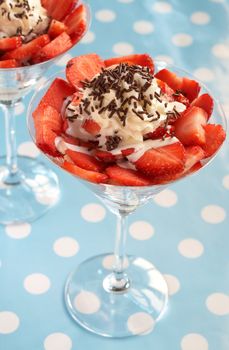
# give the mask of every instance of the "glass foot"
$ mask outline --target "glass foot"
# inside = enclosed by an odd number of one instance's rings
[[[142,258],[130,256],[125,260],[126,269],[125,271],[129,281],[129,287],[125,289],[123,293],[110,291],[106,287],[111,273],[114,260],[114,256],[105,254],[99,256],[93,257],[80,264],[76,270],[68,277],[65,289],[65,298],[67,309],[75,321],[88,330],[102,336],[121,338],[150,332],[153,329],[155,322],[159,320],[165,311],[168,298],[168,289],[164,278],[160,272],[156,270],[152,263]]]
[[[0,157],[0,224],[9,224],[26,222],[35,220],[42,215],[49,209],[56,204],[59,198],[60,194],[58,179],[55,173],[45,166],[43,163],[28,157],[22,157],[18,156],[18,166],[20,170],[17,176],[18,181],[11,185],[8,177],[7,176],[8,171],[5,165],[5,157]]]

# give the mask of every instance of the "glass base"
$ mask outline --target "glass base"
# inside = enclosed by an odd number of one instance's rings
[[[16,176],[18,181],[10,181],[7,168],[5,164],[5,157],[0,157],[0,224],[14,224],[32,221],[43,215],[46,211],[56,204],[59,198],[60,194],[58,179],[55,173],[48,168],[42,163],[32,158],[18,156],[18,164],[19,170]]]
[[[113,255],[104,254],[99,256],[93,257],[85,261],[68,277],[65,288],[65,300],[67,308],[73,319],[83,327],[92,332],[102,336],[119,338],[148,333],[153,329],[155,322],[159,320],[165,311],[168,298],[168,288],[164,278],[160,272],[156,270],[152,263],[142,258],[130,256],[125,261],[126,268],[125,272],[128,277],[129,285],[122,293],[112,291],[107,288],[107,283],[112,280],[112,268],[114,260]]]

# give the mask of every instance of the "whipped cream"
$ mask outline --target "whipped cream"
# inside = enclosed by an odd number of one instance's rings
[[[42,6],[40,0],[0,0],[0,38],[6,37],[10,37],[18,35],[22,35],[25,41],[31,40],[38,35],[42,34],[46,32],[50,22],[47,12]]]
[[[66,109],[65,115],[68,120],[68,125],[67,134],[86,140],[96,140],[102,150],[108,150],[114,153],[133,146],[143,149],[144,140],[146,135],[153,132],[159,127],[165,125],[169,115],[175,117],[187,108],[184,104],[175,101],[169,102],[167,97],[162,94],[156,78],[150,75],[147,69],[136,65],[134,69],[126,65],[113,66],[106,70],[105,77],[102,82],[101,93],[96,93],[93,84],[85,84],[82,94],[81,107],[73,102],[68,105]],[[87,119],[91,119],[97,123],[101,128],[99,135],[93,136],[82,128],[83,122]],[[118,145],[112,149],[107,149],[107,139],[112,138]],[[94,81],[100,79],[100,75],[94,76]],[[113,85],[110,83],[113,78]],[[85,104],[89,106],[84,108]]]

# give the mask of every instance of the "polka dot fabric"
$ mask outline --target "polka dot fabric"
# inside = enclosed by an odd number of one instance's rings
[[[63,305],[63,290],[67,275],[81,262],[91,256],[107,252],[101,267],[110,272],[115,258],[111,253],[113,248],[115,219],[90,191],[72,177],[48,162],[31,142],[26,126],[25,113],[31,96],[16,105],[18,136],[18,154],[42,160],[55,170],[60,179],[62,196],[54,209],[34,223],[25,223],[0,228],[0,346],[6,350],[22,349],[27,350],[68,350],[81,348],[88,350],[93,348],[130,350],[151,349],[153,344],[156,349],[205,350],[215,349],[228,350],[229,346],[229,295],[228,245],[229,209],[229,153],[228,141],[212,164],[198,174],[175,184],[164,191],[130,217],[127,244],[128,252],[152,261],[164,275],[169,288],[169,306],[160,323],[156,324],[152,317],[143,312],[130,314],[126,321],[126,329],[137,336],[123,341],[107,340],[84,331],[72,321]],[[148,0],[89,0],[92,11],[92,24],[89,31],[80,44],[58,60],[51,68],[48,75],[63,69],[67,61],[76,55],[92,52],[96,52],[105,58],[113,56],[147,52],[157,59],[172,63],[189,71],[206,84],[221,101],[229,116],[228,87],[229,65],[229,2],[225,0],[182,1]],[[88,290],[83,290],[76,296],[74,305],[78,311],[92,317],[100,308],[102,302],[97,295]],[[54,193],[49,198],[38,196],[37,202],[47,204],[57,200],[58,194]],[[0,141],[0,155],[4,155],[3,132]],[[142,327],[148,330],[144,336],[139,336]],[[43,84],[48,77],[42,77]],[[0,122],[3,131],[3,117]]]

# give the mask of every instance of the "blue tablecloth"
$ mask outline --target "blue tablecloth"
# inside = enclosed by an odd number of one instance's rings
[[[150,334],[121,340],[106,339],[87,332],[75,324],[66,311],[63,300],[63,287],[68,273],[86,258],[101,253],[112,251],[115,234],[114,229],[115,219],[96,198],[93,194],[71,176],[50,164],[59,176],[62,194],[60,202],[47,214],[32,224],[26,223],[19,226],[0,227],[0,350],[58,350],[125,349],[138,350],[142,348],[162,350],[229,350],[229,299],[228,292],[229,282],[228,253],[229,235],[228,214],[229,204],[229,147],[227,141],[214,162],[198,174],[173,185],[131,216],[128,243],[128,252],[153,261],[167,279],[170,293],[169,305],[166,314]],[[190,71],[209,86],[221,100],[226,112],[229,113],[229,35],[228,2],[221,0],[179,1],[129,0],[91,0],[92,24],[89,32],[83,41],[62,58],[48,73],[61,69],[69,58],[75,55],[92,52],[96,52],[104,57],[142,52],[148,52],[154,57],[171,62]],[[19,146],[18,153],[42,158],[32,146],[26,127],[25,116],[30,95],[16,108]],[[3,137],[3,117],[1,123],[1,154],[4,154]]]

